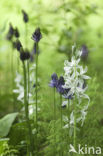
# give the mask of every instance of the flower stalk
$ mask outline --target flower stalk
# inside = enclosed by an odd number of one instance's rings
[[[27,71],[28,83],[28,105],[29,103],[29,99],[30,87],[30,79],[29,66],[29,59],[27,62]]]
[[[60,114],[61,124],[61,156],[63,156],[63,149],[62,145],[63,139],[63,129],[62,131],[63,125],[63,118],[62,105],[62,95],[60,93],[60,110],[61,116]]]
[[[23,62],[23,66],[24,78],[24,99],[25,113],[26,120],[28,131],[29,145],[29,154],[33,156],[33,150],[32,137],[32,132],[30,123],[29,119],[29,115],[28,104],[27,89],[27,77],[25,63],[26,62],[22,61]]]
[[[36,43],[36,128],[38,134],[38,43]]]
[[[74,108],[74,147],[76,150],[76,95],[75,93],[75,97]],[[75,64],[75,80],[76,78],[76,62]],[[76,90],[76,85],[75,88]]]
[[[56,107],[55,98],[56,88],[54,86],[54,156],[56,153],[56,147],[55,149],[56,145],[56,124],[55,126],[56,120]]]
[[[12,47],[11,58],[11,69],[12,81],[12,90],[13,92],[14,86],[14,54],[13,56],[14,49]],[[14,94],[12,92],[13,99],[13,109],[15,112],[16,107],[15,103]]]

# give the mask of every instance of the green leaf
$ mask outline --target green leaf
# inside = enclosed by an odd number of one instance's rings
[[[1,119],[0,120],[0,137],[4,137],[7,136],[14,121],[18,114],[19,113],[12,113],[10,114],[9,114],[5,116]]]

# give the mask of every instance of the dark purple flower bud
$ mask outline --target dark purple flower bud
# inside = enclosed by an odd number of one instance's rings
[[[19,40],[18,39],[15,44],[15,46],[18,52],[19,51],[20,53],[20,50],[22,46],[21,42]]]
[[[14,34],[16,38],[19,38],[20,34],[19,36],[19,32],[17,28],[14,30]]]
[[[8,39],[6,40],[11,40],[13,36],[14,32],[14,30],[12,24],[10,22],[9,26],[9,30],[6,37]]]
[[[35,42],[39,42],[42,37],[42,35],[40,31],[40,28],[37,28],[34,33],[33,32],[32,38]]]
[[[56,87],[57,87],[58,83],[58,77],[56,73],[53,73],[51,77],[52,81],[51,79],[49,86],[53,88]]]
[[[26,24],[29,20],[27,13],[23,10],[22,11],[23,16],[23,20]]]
[[[82,49],[81,47],[82,53],[81,58],[84,60],[86,60],[88,56],[88,49],[86,45],[82,45]]]
[[[63,76],[60,76],[59,81],[58,79],[57,91],[61,94],[65,94],[65,88],[64,90],[63,86],[65,83]]]
[[[23,61],[28,60],[30,57],[30,53],[28,51],[24,52],[23,49],[20,53],[20,59]]]

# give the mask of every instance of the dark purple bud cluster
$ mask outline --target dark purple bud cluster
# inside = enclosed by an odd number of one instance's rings
[[[26,24],[29,20],[27,13],[23,10],[22,11],[23,16],[23,20]]]
[[[14,33],[15,37],[18,38],[19,38],[20,35],[18,30],[19,29],[15,28]]]
[[[23,48],[20,53],[20,57],[21,61],[24,61],[30,59],[30,53],[26,50],[24,53]]]
[[[9,25],[9,30],[6,37],[8,41],[9,40],[12,40],[14,33],[14,29],[11,23]]]
[[[39,42],[42,37],[42,35],[40,31],[40,28],[37,28],[34,33],[33,32],[32,38],[35,42]]]

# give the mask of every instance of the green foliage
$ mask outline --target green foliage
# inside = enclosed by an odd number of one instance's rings
[[[18,114],[19,113],[12,113],[10,114],[9,114],[5,116],[1,119],[0,120],[0,137],[4,137],[7,136],[14,121]]]
[[[17,149],[16,150],[13,146],[9,146],[8,143],[9,139],[7,138],[3,138],[5,139],[0,139],[0,156],[18,156],[18,152],[19,153]]]

